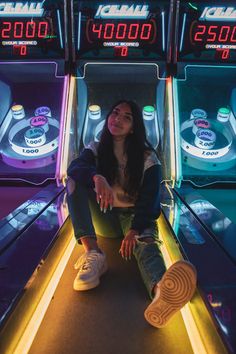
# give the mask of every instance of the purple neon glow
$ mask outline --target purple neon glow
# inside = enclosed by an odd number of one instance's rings
[[[69,76],[61,76],[57,75],[58,67],[57,62],[51,61],[45,61],[23,62],[4,62],[0,62],[0,65],[17,65],[27,64],[25,65],[34,64],[40,64],[40,65],[44,64],[48,65],[49,64],[55,64],[55,71],[54,75],[57,80],[63,78],[63,87],[62,102],[60,119],[60,123],[58,143],[58,151],[52,155],[45,157],[29,160],[24,160],[24,164],[21,160],[8,156],[2,155],[3,162],[13,167],[22,169],[44,167],[52,163],[57,159],[56,166],[56,172],[54,178],[56,178],[60,170],[61,163],[62,143],[63,133],[63,129],[65,122],[65,112],[67,105],[67,94],[68,90]],[[8,180],[8,178],[4,178],[4,180]]]
[[[63,76],[60,76],[56,74],[58,70],[58,66],[57,62],[51,61],[47,62],[49,61],[43,61],[27,62],[20,62],[14,61],[16,62],[10,61],[12,62],[0,62],[0,65],[6,65],[4,64],[12,65],[21,64],[19,65],[24,64],[22,65],[27,64],[25,65],[34,64],[55,64],[56,68],[55,73],[55,78],[64,78],[64,74]]]
[[[28,160],[23,158],[21,159],[22,160],[7,156],[6,157],[3,153],[2,156],[2,161],[8,165],[16,168],[25,169],[31,169],[35,168],[45,167],[55,162],[57,156],[56,152],[55,154],[45,157],[43,157],[35,159]],[[2,180],[12,180],[12,178],[5,178]],[[19,180],[21,180],[20,177]],[[0,180],[2,179],[1,177]]]
[[[63,90],[63,94],[62,105],[60,121],[59,135],[58,148],[57,158],[56,169],[56,177],[59,176],[61,163],[62,163],[62,157],[61,159],[62,151],[62,143],[63,139],[65,122],[66,113],[65,111],[67,106],[68,90],[69,75],[66,75],[64,79]]]

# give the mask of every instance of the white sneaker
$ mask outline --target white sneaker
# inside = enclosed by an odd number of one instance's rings
[[[78,260],[75,265],[75,269],[80,269],[74,281],[73,286],[74,290],[80,291],[84,290],[88,290],[94,288],[99,285],[100,281],[100,276],[106,272],[108,268],[105,254],[99,252],[95,250],[90,250],[92,251],[85,252]]]
[[[197,276],[195,267],[191,263],[184,261],[178,261],[171,266],[165,273],[161,280],[158,284],[156,295],[151,303],[147,308],[144,313],[146,320],[153,326],[159,328],[164,327],[174,314],[184,306],[192,297],[195,291],[196,285],[196,280]]]

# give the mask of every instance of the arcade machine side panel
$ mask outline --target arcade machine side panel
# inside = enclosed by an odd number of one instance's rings
[[[183,227],[192,226],[186,221],[196,217],[200,224],[207,230],[215,248],[220,247],[222,254],[226,254],[231,265],[231,272],[235,273],[235,260],[234,241],[231,235],[236,232],[235,219],[235,208],[236,156],[236,126],[235,105],[234,101],[236,85],[236,10],[234,1],[222,1],[218,2],[201,0],[197,2],[179,1],[177,12],[178,17],[176,41],[175,46],[176,50],[175,57],[177,68],[177,77],[173,79],[173,100],[174,104],[176,165],[176,186],[174,193],[180,201],[184,203],[186,209],[185,216],[182,215],[180,223]],[[221,303],[219,309],[227,308],[229,315],[226,319],[221,316],[214,307],[214,300],[208,298],[208,305],[228,350],[235,350],[235,329],[234,317],[235,307],[232,301],[226,295],[235,288],[235,283],[225,280],[218,271],[219,276],[217,280],[217,296]],[[207,274],[205,266],[213,254],[209,248],[208,258],[199,258],[199,271]],[[205,247],[200,238],[192,234],[188,242],[201,243],[201,249]],[[207,294],[207,285],[203,285],[202,291]],[[226,263],[218,266],[226,267]],[[212,284],[210,277],[208,282]]]
[[[62,129],[65,113],[67,94],[68,79],[65,75],[64,66],[67,55],[65,2],[60,0],[53,3],[49,1],[28,3],[6,1],[1,7],[0,12],[0,98],[3,103],[0,113],[0,174],[1,184],[7,185],[10,181],[14,185],[20,183],[28,186],[27,191],[33,186],[42,185],[48,181],[54,181],[60,152],[60,142],[62,135]],[[13,202],[12,209],[23,201],[24,186],[15,205]]]
[[[54,224],[61,224],[60,215],[53,206],[53,202],[63,190],[62,186],[57,186],[55,182],[61,150],[60,142],[64,132],[62,128],[64,124],[68,85],[68,80],[64,69],[67,52],[66,31],[66,2],[61,0],[52,2],[47,0],[42,2],[3,2],[0,7],[0,97],[3,104],[0,111],[0,145],[1,213],[2,219],[0,225],[1,234],[0,243],[2,261],[7,251],[12,253],[16,259],[20,251],[18,245],[29,237],[35,240],[34,235],[29,231],[39,217],[44,213],[39,229],[40,235],[43,239],[44,230]],[[50,237],[46,240],[43,252],[50,247],[55,237],[52,230]],[[32,270],[32,264],[36,261],[29,257],[25,257],[28,268]],[[5,267],[14,275],[14,266],[6,262]],[[18,279],[8,278],[8,287],[12,281],[16,283]],[[11,293],[10,303],[16,294]],[[6,315],[2,312],[1,318]],[[23,282],[20,286],[24,287]]]
[[[232,183],[236,181],[235,167],[236,163],[235,154],[235,139],[236,127],[234,98],[236,93],[235,81],[236,59],[236,21],[234,3],[221,1],[216,8],[213,1],[207,4],[202,0],[195,4],[184,1],[179,2],[178,32],[176,38],[176,53],[175,58],[178,70],[177,77],[174,81],[174,99],[176,130],[180,137],[177,143],[182,148],[177,150],[178,170],[177,182],[182,180],[191,182],[200,187],[208,184],[221,182]],[[227,173],[222,174],[222,170]]]

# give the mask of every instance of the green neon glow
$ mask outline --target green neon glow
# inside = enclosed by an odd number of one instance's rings
[[[219,113],[225,114],[229,114],[230,112],[229,108],[223,107],[222,106],[219,110]]]
[[[155,110],[153,106],[145,106],[143,109],[145,112],[150,113],[154,112]]]
[[[189,2],[190,3],[188,3],[190,7],[191,7],[195,10],[198,10],[198,8]]]

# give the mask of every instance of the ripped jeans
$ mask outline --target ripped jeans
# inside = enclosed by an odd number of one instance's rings
[[[71,179],[69,179],[67,185],[67,198],[68,206],[76,240],[81,245],[81,238],[86,236],[87,237],[96,238],[96,234],[102,237],[115,238],[123,238],[130,228],[134,212],[134,207],[124,208],[114,208],[111,210],[107,210],[106,213],[101,212],[99,206],[96,201],[96,194],[94,190],[78,183],[76,183]],[[145,229],[139,237],[137,241],[134,253],[141,275],[150,297],[153,298],[153,289],[155,286],[161,279],[166,270],[165,264],[159,247],[160,242],[158,236],[158,229],[155,219],[152,224],[148,229]],[[155,240],[152,242],[145,242],[145,237],[151,237]]]

